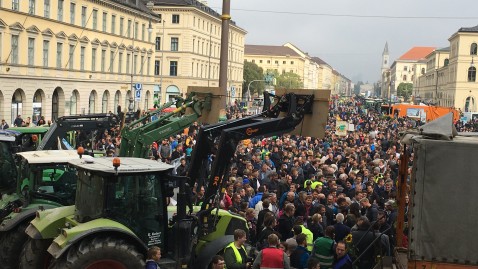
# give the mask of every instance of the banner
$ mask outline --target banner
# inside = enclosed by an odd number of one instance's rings
[[[344,121],[336,121],[336,130],[335,134],[339,136],[345,136],[347,135],[347,131],[349,126],[348,122]]]

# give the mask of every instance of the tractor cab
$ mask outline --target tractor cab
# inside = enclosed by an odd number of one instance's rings
[[[7,130],[18,132],[18,135],[16,141],[17,152],[32,151],[36,150],[37,147],[49,129],[49,127],[44,127],[36,126],[34,127],[11,127]]]
[[[16,133],[6,130],[0,130],[0,199],[3,194],[11,192],[15,189],[16,169],[14,159],[12,154],[14,146],[16,139]]]
[[[0,221],[12,212],[19,213],[23,210],[28,210],[32,205],[55,206],[69,205],[73,204],[75,200],[76,184],[76,169],[68,166],[68,160],[73,159],[79,159],[77,151],[71,150],[52,150],[48,151],[35,151],[16,153],[15,158],[18,168],[13,170],[19,175],[14,180],[16,187],[16,191],[12,191],[4,194],[0,201]],[[85,156],[86,160],[93,157]]]
[[[113,220],[127,227],[139,237],[144,244],[150,246],[163,244],[168,220],[166,198],[172,196],[171,182],[167,178],[167,174],[173,167],[163,163],[145,159],[131,158],[98,158],[91,160],[71,160],[70,165],[78,170],[78,182],[76,206],[74,220],[81,223],[103,218]]]

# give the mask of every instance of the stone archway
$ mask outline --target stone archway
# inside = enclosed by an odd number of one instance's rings
[[[465,100],[464,108],[464,112],[467,112],[476,111],[476,107],[475,98],[472,96],[468,96]]]
[[[45,99],[45,94],[43,90],[38,88],[33,97],[32,110],[32,123],[36,125],[37,123],[40,119],[43,114],[43,103]]]
[[[63,89],[60,87],[56,87],[52,95],[52,115],[51,117],[52,121],[57,121],[58,117],[63,115],[64,113],[64,109],[65,103],[64,98],[65,100]]]
[[[121,91],[117,90],[119,91],[116,91],[114,99],[114,109],[116,109],[116,113],[120,114],[119,113],[118,106],[121,106]],[[122,112],[124,108],[125,107],[121,107]]]
[[[131,90],[128,90],[125,97],[125,105],[123,110],[126,112],[126,111],[130,111],[130,112],[134,110],[134,103],[133,94]]]
[[[109,110],[112,110],[108,108],[109,96],[109,91],[107,90],[105,90],[104,94],[103,92],[102,101],[102,113],[108,113]]]
[[[172,101],[176,100],[174,98],[181,95],[180,89],[178,87],[174,85],[171,85],[166,88],[166,102]]]
[[[94,90],[92,90],[89,97],[89,102],[88,109],[89,114],[93,114],[96,113],[96,108],[97,92]]]
[[[11,111],[11,120],[12,126],[15,126],[14,122],[18,115],[22,115],[23,113],[23,103],[26,98],[25,92],[21,88],[17,88],[12,96]],[[21,127],[21,122],[20,125]]]
[[[69,109],[70,111],[70,115],[76,115],[78,114],[78,110],[79,94],[78,90],[74,89],[70,98],[70,105]]]

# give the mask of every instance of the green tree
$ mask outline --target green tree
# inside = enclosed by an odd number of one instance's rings
[[[274,78],[276,78],[276,83],[275,87],[277,88],[294,89],[299,89],[303,88],[303,82],[298,74],[291,72],[286,72],[279,75],[277,70],[267,70],[267,73],[269,73],[273,74]]]
[[[360,86],[364,84],[362,81],[358,81],[354,86],[354,93],[356,94],[360,94]]]
[[[397,88],[397,96],[401,96],[406,100],[404,101],[408,101],[411,95],[412,95],[413,85],[412,83],[402,83],[404,82],[400,83],[398,87]]]
[[[250,85],[251,96],[255,93],[261,94],[264,90],[265,85],[263,81],[258,81],[251,83],[252,81],[257,80],[264,80],[264,76],[263,69],[256,64],[251,62],[245,61],[244,62],[244,70],[243,72],[244,76],[244,80],[242,89],[243,93],[243,96],[248,96],[247,92],[248,90],[249,83]]]

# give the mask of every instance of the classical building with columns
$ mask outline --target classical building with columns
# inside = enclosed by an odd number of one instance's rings
[[[147,109],[152,106],[154,85],[154,35],[147,29],[152,25],[159,23],[159,16],[151,12],[142,1],[54,0],[45,1],[24,0],[1,1],[0,12],[0,117],[11,123],[18,114],[24,118],[31,117],[34,123],[40,116],[53,120],[60,116],[115,111],[119,104],[123,110],[132,109]],[[140,98],[135,98],[133,88],[141,88]]]
[[[24,118],[31,117],[33,122],[43,115],[47,120],[54,120],[60,116],[109,112],[116,112],[119,104],[123,111],[153,108],[154,94],[159,93],[158,102],[163,103],[186,92],[188,86],[218,86],[221,27],[221,16],[204,4],[194,0],[155,1],[132,0],[12,0],[0,2],[0,117],[11,124],[18,114]],[[243,79],[243,60],[245,31],[231,22],[229,49],[228,94],[232,96],[240,95]]]

